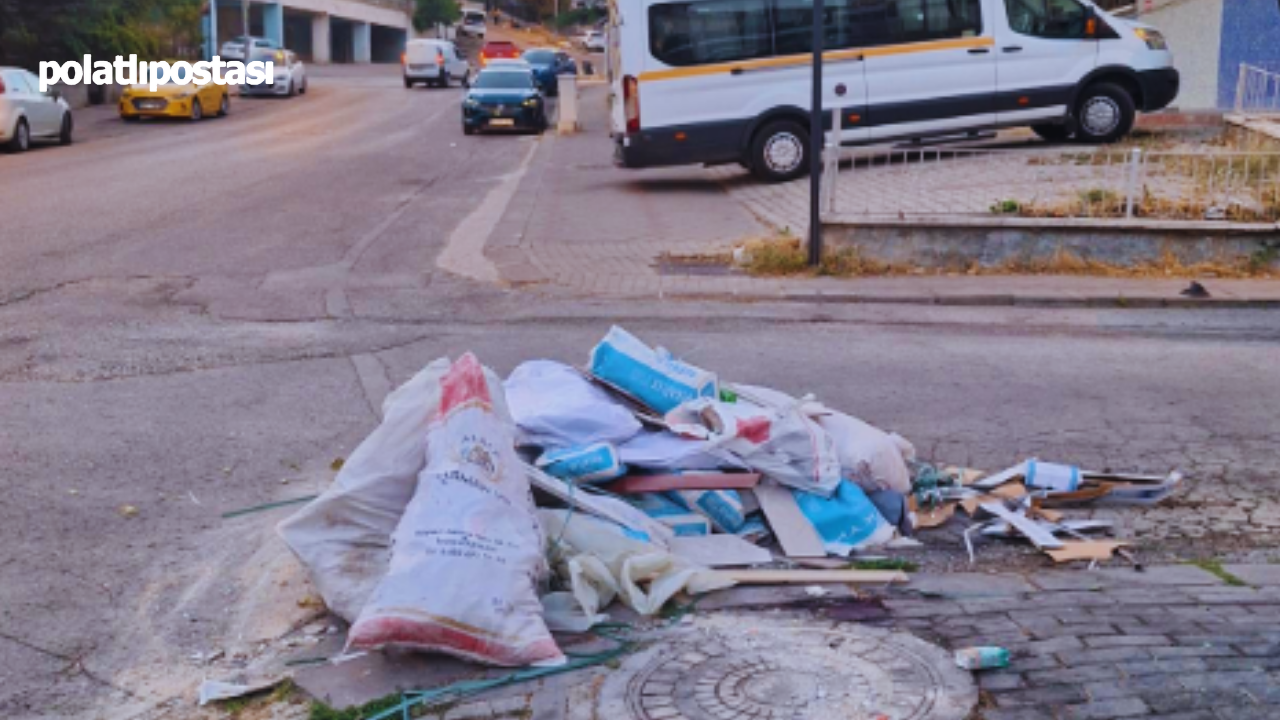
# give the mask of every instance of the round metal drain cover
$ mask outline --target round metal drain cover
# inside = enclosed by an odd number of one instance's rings
[[[978,696],[969,673],[956,668],[947,652],[908,634],[854,624],[834,624],[820,620],[728,615],[700,616],[687,630],[656,641],[654,645],[625,659],[621,670],[611,673],[600,692],[598,718],[641,720],[877,720],[953,720],[967,716]]]

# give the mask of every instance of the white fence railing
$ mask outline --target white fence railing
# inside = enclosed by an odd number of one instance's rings
[[[1234,107],[1236,114],[1280,114],[1280,73],[1270,71],[1246,64],[1241,64],[1236,89]]]
[[[1245,222],[1280,222],[1280,153],[1233,152],[1229,151],[1175,152],[1098,148],[993,149],[914,146],[839,150],[833,132],[829,134],[824,166],[821,206],[825,214],[874,218],[904,218],[926,216],[993,216],[1121,219],[1226,220]]]

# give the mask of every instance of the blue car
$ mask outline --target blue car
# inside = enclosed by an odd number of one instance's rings
[[[536,48],[525,51],[521,57],[530,65],[534,73],[535,79],[539,86],[546,95],[552,97],[558,95],[558,76],[566,74],[577,74],[577,64],[566,52],[545,48]]]
[[[462,104],[462,119],[464,134],[471,135],[481,130],[494,129],[524,129],[542,133],[548,124],[544,97],[538,87],[530,70],[514,65],[496,65],[481,71],[473,81]]]

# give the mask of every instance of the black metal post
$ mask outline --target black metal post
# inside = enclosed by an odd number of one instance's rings
[[[822,242],[820,220],[820,198],[822,163],[821,159],[824,142],[822,100],[822,59],[825,31],[824,0],[814,0],[813,7],[812,52],[812,93],[809,141],[810,205],[810,217],[808,259],[810,265],[816,266],[820,264],[822,256]]]

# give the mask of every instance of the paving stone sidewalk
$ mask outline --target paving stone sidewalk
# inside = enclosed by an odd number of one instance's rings
[[[664,257],[690,258],[725,253],[745,239],[772,235],[781,225],[796,229],[796,184],[762,185],[748,179],[739,168],[671,168],[639,171],[614,168],[603,86],[585,87],[581,100],[583,133],[569,136],[545,135],[527,172],[485,245],[485,253],[504,281],[517,286],[536,285],[557,287],[585,295],[620,297],[767,300],[810,302],[914,303],[944,305],[1064,305],[1146,307],[1184,306],[1229,303],[1269,305],[1280,304],[1280,281],[1209,280],[1212,298],[1205,301],[1179,296],[1186,280],[1045,276],[903,276],[849,279],[829,278],[755,278],[727,271],[722,263],[698,264],[663,262]]]

